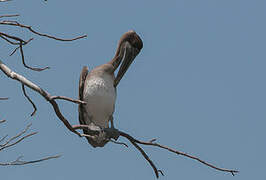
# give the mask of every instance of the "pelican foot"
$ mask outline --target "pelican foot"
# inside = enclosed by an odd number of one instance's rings
[[[118,139],[120,135],[119,130],[112,127],[110,128],[105,128],[104,131],[109,139],[114,138],[112,139],[117,140]]]

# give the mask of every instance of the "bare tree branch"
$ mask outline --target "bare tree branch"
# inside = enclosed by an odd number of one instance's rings
[[[36,134],[37,132],[30,133],[24,136],[21,135],[25,134],[28,131],[31,125],[30,123],[29,125],[27,125],[25,129],[16,135],[8,139],[5,143],[1,144],[0,145],[0,151],[1,151],[9,147],[10,147],[14,146],[22,141],[27,138]],[[16,160],[9,162],[4,163],[0,162],[0,166],[17,165],[22,165],[35,163],[43,161],[60,157],[60,155],[55,155],[57,156],[50,156],[40,159],[29,161],[25,161],[19,160],[23,157],[21,156],[16,159]],[[4,141],[8,135],[6,135],[0,139],[0,142]],[[1,120],[0,123],[6,122],[5,121],[5,120]]]
[[[38,35],[41,36],[47,37],[55,40],[62,41],[72,41],[87,37],[87,35],[84,35],[69,39],[66,39],[60,38],[46,34],[37,32],[38,31],[33,30],[31,26],[21,24],[16,21],[8,21],[4,20],[6,21],[1,21],[0,24],[3,25],[17,26],[18,27],[25,28],[32,32],[33,33]]]
[[[20,40],[20,44],[19,47],[22,59],[22,60],[24,67],[25,67],[32,70],[37,71],[42,71],[46,69],[49,69],[51,67],[37,68],[31,67],[26,64],[25,61],[23,49],[23,44]]]
[[[127,138],[135,147],[137,149],[141,152],[142,156],[146,159],[153,169],[157,178],[159,178],[159,173],[160,171],[162,175],[163,175],[162,171],[157,169],[157,168],[154,164],[153,162],[148,156],[142,148],[138,145],[133,137],[125,133],[121,132],[120,131],[120,135]]]
[[[5,37],[6,36],[8,36],[6,34],[2,33],[0,33],[0,37],[9,43],[13,45],[19,45],[19,43],[14,42]],[[11,54],[11,55],[15,53],[13,52],[16,52],[16,50],[14,50]],[[16,49],[19,48],[18,46]]]
[[[0,97],[0,100],[8,100],[10,98],[6,97]]]
[[[80,100],[74,99],[69,98],[64,96],[51,96],[51,99],[60,99],[72,102],[78,104],[86,104],[86,102]]]
[[[237,173],[240,171],[230,169],[226,169],[217,167],[200,159],[199,158],[188,154],[174,149],[168,147],[163,145],[157,144],[159,143],[154,143],[155,139],[152,140],[148,142],[141,141],[134,138],[128,134],[120,131],[120,135],[126,138],[135,146],[136,143],[144,145],[160,147],[159,148],[165,149],[178,155],[181,155],[198,161],[203,164],[219,171],[228,172],[232,174],[234,177],[235,173]],[[143,153],[143,157],[144,156],[146,160],[146,158]],[[156,175],[157,177],[157,174]]]
[[[6,15],[1,15],[0,18],[11,17],[16,17],[20,15],[18,14],[8,14]]]
[[[23,46],[27,44],[34,39],[32,38],[31,38],[27,41],[24,40],[18,37],[14,36],[4,33],[0,32],[0,37],[9,43],[13,45],[19,45],[18,47],[14,49],[10,55],[10,56],[14,54],[17,50],[18,49],[20,49],[21,59],[22,57],[22,62],[24,66],[25,67],[32,70],[37,71],[42,71],[46,69],[49,69],[49,67],[40,68],[36,68],[28,66],[25,62],[24,54],[23,50]],[[17,41],[19,42],[14,42],[9,39],[11,39]]]
[[[12,146],[20,142],[26,138],[33,135],[37,133],[38,132],[31,133],[25,136],[20,138],[19,137],[26,133],[32,124],[28,124],[30,125],[27,125],[25,129],[16,135],[7,140],[4,144],[0,144],[0,151],[4,150],[4,149]],[[17,141],[16,141],[12,143],[11,142],[16,139],[19,138]]]
[[[0,2],[6,2],[11,1],[13,0],[0,0]]]
[[[15,48],[10,55],[11,57],[19,48],[21,56],[23,65],[27,68],[36,71],[42,71],[48,69],[49,69],[49,67],[39,68],[29,66],[25,63],[25,59],[23,50],[23,46],[29,43],[29,42],[34,39],[32,38],[27,41],[24,40],[18,37],[14,36],[1,32],[0,33],[0,37],[9,43],[13,45],[17,45],[19,46]],[[16,21],[4,20],[5,21],[0,21],[0,25],[5,25],[18,27],[27,29],[34,34],[56,40],[61,41],[73,41],[87,37],[87,35],[84,35],[69,39],[57,38],[57,37],[35,31],[32,27],[27,25],[21,24],[20,23]],[[15,15],[1,15],[0,18],[7,17],[13,17],[20,16],[17,14],[13,14]],[[11,40],[15,40],[17,42],[15,42]]]
[[[6,135],[0,139],[0,142],[4,141],[6,138],[7,137],[9,136],[7,135]]]
[[[6,120],[0,120],[0,124],[6,122]]]
[[[164,175],[162,171],[157,168],[153,162],[146,153],[138,144],[140,144],[150,146],[154,146],[158,147],[162,149],[165,149],[178,155],[181,155],[198,161],[203,164],[219,171],[228,172],[232,174],[234,177],[235,173],[237,173],[240,171],[229,169],[220,168],[204,161],[199,158],[195,156],[190,155],[186,153],[176,150],[160,144],[156,143],[153,143],[157,140],[155,139],[153,139],[147,142],[142,141],[138,140],[130,135],[124,132],[117,130],[116,130],[119,135],[120,136],[124,137],[129,140],[134,147],[140,152],[147,162],[150,164],[154,171],[157,178],[159,177],[159,173],[162,175]],[[87,125],[74,125],[73,128],[76,129],[85,129],[89,131],[91,130],[89,126]],[[110,131],[114,131],[114,129],[107,128],[103,130],[107,133],[105,135],[106,139],[110,139],[112,132]],[[94,135],[99,135],[97,134],[90,134],[87,136],[86,134],[82,136],[89,137],[90,137]],[[123,143],[122,145],[128,146]]]
[[[23,161],[19,160],[23,157],[22,156],[18,157],[16,160],[9,162],[5,163],[1,163],[0,161],[0,166],[4,166],[17,165],[22,165],[31,164],[39,162],[44,161],[51,159],[59,158],[61,155],[57,155],[55,156],[48,156],[48,157],[36,160],[28,161]]]
[[[0,148],[0,152],[1,151],[9,147],[13,146],[17,144],[23,140],[27,138],[36,134],[37,134],[37,132],[33,132],[33,133],[28,134],[20,138],[16,141],[10,144],[8,144]],[[1,144],[0,146],[2,146]]]
[[[24,96],[25,96],[32,105],[34,109],[35,110],[31,113],[31,117],[32,116],[36,113],[37,109],[34,103],[26,93],[24,84],[22,84],[22,88]]]
[[[81,137],[81,134],[75,130],[65,118],[60,111],[58,105],[55,100],[50,97],[52,97],[49,93],[45,91],[37,85],[33,83],[21,75],[18,74],[14,72],[9,68],[0,60],[0,68],[3,72],[7,76],[12,79],[16,80],[20,82],[24,85],[28,87],[38,93],[42,96],[52,105],[55,112],[58,117],[70,131],[76,134]],[[76,101],[78,100],[74,100],[72,101]],[[70,97],[69,99],[71,99]]]
[[[0,36],[8,42],[12,44],[13,45],[19,45],[20,43],[21,42],[22,42],[24,46],[26,44],[30,41],[27,42],[22,39],[18,37],[14,36],[1,32],[0,31]],[[9,39],[7,38],[12,39],[19,42],[19,43],[11,42],[13,41],[7,40]]]
[[[37,92],[45,98],[53,107],[55,112],[58,117],[65,125],[68,129],[81,137],[86,135],[81,134],[75,130],[78,129],[82,129],[86,128],[89,132],[88,136],[92,136],[100,133],[102,132],[92,131],[88,126],[84,125],[76,125],[72,127],[68,121],[64,117],[61,113],[57,104],[50,94],[42,89],[40,87],[26,79],[26,78],[16,73],[11,71],[1,60],[0,62],[0,68],[7,76],[20,82],[33,90]],[[160,172],[162,175],[162,171],[158,170],[152,161],[145,152],[138,144],[140,144],[159,147],[160,148],[165,149],[171,152],[194,159],[210,167],[220,171],[229,172],[233,175],[239,171],[235,170],[234,170],[219,168],[196,157],[170,148],[159,144],[158,143],[154,143],[154,139],[148,142],[140,141],[134,138],[128,134],[121,131],[119,131],[119,134],[124,137],[128,139],[135,147],[135,148],[139,150],[143,156],[149,163],[153,169],[158,179]],[[109,135],[107,131],[106,134],[106,138],[108,139]]]
[[[27,79],[23,76],[14,72],[9,68],[0,60],[0,68],[8,77],[18,81],[22,84],[22,90],[25,96],[32,105],[34,110],[31,116],[34,115],[37,110],[36,106],[27,94],[26,95],[25,86],[26,86],[38,93],[46,99],[52,106],[57,116],[64,124],[70,131],[76,134],[81,137],[90,137],[100,135],[98,134],[103,133],[104,137],[111,142],[129,147],[125,143],[113,141],[111,138],[115,139],[112,133],[113,129],[108,128],[103,130],[95,130],[91,129],[89,125],[75,125],[71,126],[67,119],[61,113],[58,105],[55,100],[60,99],[72,102],[78,104],[85,104],[85,101],[77,100],[62,96],[51,96],[49,93]],[[134,147],[138,150],[153,169],[156,176],[158,179],[159,174],[164,175],[162,171],[158,169],[150,158],[140,145],[153,146],[170,151],[178,155],[181,155],[197,161],[207,166],[217,170],[230,173],[234,176],[238,171],[236,170],[226,169],[217,167],[209,163],[204,161],[199,158],[177,150],[168,147],[157,143],[155,143],[156,139],[146,142],[138,140],[126,133],[118,130],[115,130],[119,135],[129,140]],[[28,44],[33,38],[32,38],[27,41],[15,36],[0,32],[0,37],[10,44],[18,46],[14,49],[10,55],[12,55],[19,49],[21,54],[22,62],[25,67],[35,71],[41,71],[49,68],[50,67],[40,68],[36,68],[28,66],[25,62],[24,54],[23,50],[23,46]],[[87,37],[87,35],[80,36],[70,39],[64,39],[38,32],[30,26],[22,24],[16,21],[4,20],[5,21],[0,21],[0,25],[4,25],[13,26],[26,29],[32,33],[37,35],[42,36],[56,40],[61,41],[72,41]],[[29,129],[30,125],[28,125],[22,132],[11,138],[7,140],[4,144],[0,144],[0,151],[4,150],[4,149],[15,145],[25,139],[37,133],[38,132],[34,132],[21,137]],[[4,166],[11,165],[21,165],[39,162],[42,161],[54,158],[58,158],[60,156],[49,156],[51,157],[43,158],[38,160],[30,161],[23,161],[19,160],[23,157],[19,157],[14,161],[4,163],[0,163],[0,165]],[[88,134],[80,134],[76,129],[86,129],[88,132]],[[14,17],[19,15],[2,15],[0,18],[7,17]],[[7,136],[4,136],[0,141],[1,142],[5,140]],[[11,1],[9,0],[0,0],[0,2]],[[5,121],[3,119],[0,123]],[[0,100],[4,100],[2,97]]]
[[[17,47],[11,52],[9,56],[12,56],[20,47],[19,46]]]

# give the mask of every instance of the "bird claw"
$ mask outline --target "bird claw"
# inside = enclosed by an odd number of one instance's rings
[[[119,130],[112,127],[110,128],[105,128],[104,131],[109,139],[114,138],[112,139],[117,140],[118,139],[120,135]]]

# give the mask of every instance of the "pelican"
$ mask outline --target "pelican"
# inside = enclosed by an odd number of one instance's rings
[[[115,107],[116,95],[116,88],[122,78],[132,62],[141,50],[143,46],[142,40],[139,36],[135,31],[131,30],[122,35],[119,41],[117,49],[114,57],[108,62],[95,68],[88,72],[88,68],[84,66],[81,72],[79,83],[79,99],[87,103],[85,105],[79,104],[79,120],[80,124],[84,125],[88,125],[90,129],[97,130],[102,130],[108,128],[114,129],[113,116],[114,111]],[[89,143],[94,147],[102,147],[109,141],[100,134],[96,136],[86,137]],[[114,73],[117,68],[121,65],[118,72],[116,77]],[[87,134],[87,130],[83,130],[84,133]]]

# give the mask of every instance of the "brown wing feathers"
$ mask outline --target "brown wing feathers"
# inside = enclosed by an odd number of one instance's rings
[[[83,93],[85,81],[88,74],[88,67],[86,66],[84,66],[81,72],[79,82],[79,99],[83,101]],[[83,113],[85,112],[83,108],[83,106],[84,105],[80,104],[78,109],[79,111],[79,120],[80,124],[85,124],[84,118],[84,114]]]

